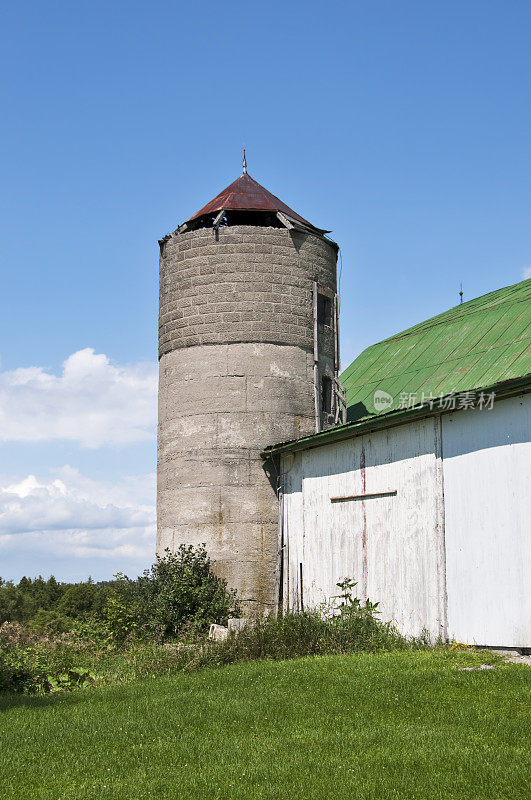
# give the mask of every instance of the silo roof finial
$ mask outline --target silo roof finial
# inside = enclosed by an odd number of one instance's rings
[[[244,147],[243,154],[243,160],[242,164],[243,168],[243,173],[241,174],[247,174],[247,164],[245,152],[245,148]]]

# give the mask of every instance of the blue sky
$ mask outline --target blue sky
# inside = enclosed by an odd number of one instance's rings
[[[156,391],[157,239],[206,203],[241,172],[242,146],[246,146],[250,174],[317,226],[331,228],[342,253],[342,330],[344,365],[368,345],[456,304],[461,281],[466,300],[531,275],[531,158],[531,5],[528,0],[437,2],[414,1],[253,3],[97,2],[78,4],[53,2],[4,4],[0,13],[1,123],[0,266],[0,575],[6,578],[54,572],[58,578],[109,577],[119,570],[134,574],[150,563],[154,552],[154,496]]]

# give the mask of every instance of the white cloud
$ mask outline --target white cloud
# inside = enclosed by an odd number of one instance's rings
[[[85,348],[70,355],[63,364],[62,374],[56,375],[40,367],[20,368],[0,373],[0,441],[39,441],[57,439],[74,441],[86,447],[94,448],[107,444],[126,444],[154,438],[156,422],[157,367],[155,363],[139,363],[125,366],[113,365],[105,354],[96,354],[92,348]]]
[[[155,543],[155,474],[127,477],[114,484],[96,481],[83,476],[74,468],[66,466],[54,472],[48,479],[39,479],[33,475],[9,482],[4,479],[0,488],[0,549],[18,556],[22,563],[30,552],[34,560],[39,551],[47,556],[75,561],[90,559],[113,561],[113,572],[124,570],[124,566],[133,562],[148,564],[153,560]]]
[[[531,278],[531,266],[524,268],[522,272],[522,279],[527,279]]]

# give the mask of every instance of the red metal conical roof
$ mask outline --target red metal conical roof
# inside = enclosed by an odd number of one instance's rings
[[[250,211],[281,212],[310,230],[321,234],[329,232],[314,226],[262,186],[248,174],[244,173],[223,190],[212,200],[186,221],[190,222],[207,214],[215,214],[223,209],[227,211]]]

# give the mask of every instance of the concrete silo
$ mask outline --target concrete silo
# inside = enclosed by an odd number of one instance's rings
[[[325,237],[326,232],[311,225],[249,176],[244,162],[244,173],[207,205],[160,242],[159,391],[157,526],[157,553],[176,550],[181,543],[197,545],[204,542],[218,572],[237,591],[247,612],[274,609],[277,601],[278,557],[278,510],[275,475],[259,456],[266,446],[307,435],[338,420],[339,412],[336,390],[339,361],[336,275],[337,245]]]

